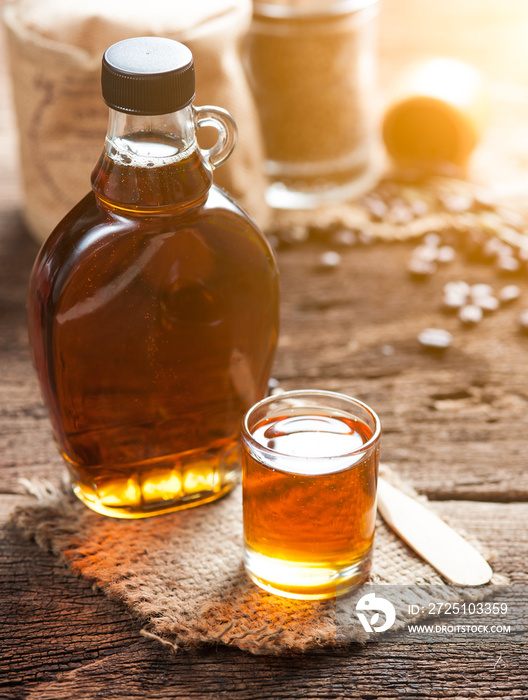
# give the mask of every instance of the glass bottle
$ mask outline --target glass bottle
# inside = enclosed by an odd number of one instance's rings
[[[117,42],[104,53],[102,73],[103,97],[111,112],[104,150],[92,174],[92,191],[61,221],[41,249],[32,272],[28,300],[30,348],[55,439],[71,475],[74,492],[87,506],[100,513],[125,518],[139,518],[213,501],[228,491],[239,478],[238,436],[241,417],[266,391],[278,335],[278,274],[274,256],[264,236],[230,196],[212,184],[212,171],[230,155],[236,139],[236,128],[230,114],[216,107],[194,107],[194,70],[192,54],[186,46],[169,39],[143,37]],[[205,125],[217,128],[219,140],[208,150],[199,149],[195,131]]]

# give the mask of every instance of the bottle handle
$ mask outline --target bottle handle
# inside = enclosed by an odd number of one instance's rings
[[[215,144],[210,149],[200,149],[203,155],[214,169],[220,166],[229,158],[235,147],[237,140],[238,132],[236,124],[233,118],[227,110],[218,107],[208,106],[194,107],[194,113],[195,125],[197,130],[205,126],[209,126],[215,128],[218,132],[219,136]]]

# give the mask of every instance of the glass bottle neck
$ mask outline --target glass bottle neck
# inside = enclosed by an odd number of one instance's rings
[[[151,213],[178,214],[182,206],[186,208],[198,206],[205,201],[212,183],[212,168],[197,145],[195,109],[191,105],[174,113],[152,116],[128,114],[111,109],[104,151],[92,173],[92,188],[99,202],[105,207],[132,214]]]
[[[196,147],[196,139],[194,118],[192,104],[174,113],[158,115],[139,115],[125,113],[110,109],[108,127],[106,139],[106,154],[112,158],[120,155],[125,163],[137,160],[139,165],[161,165],[163,161],[179,156],[186,151]]]

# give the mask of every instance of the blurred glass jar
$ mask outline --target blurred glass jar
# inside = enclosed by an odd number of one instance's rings
[[[267,201],[274,208],[311,208],[323,204],[343,201],[356,197],[372,185],[376,175],[374,142],[376,133],[375,106],[376,24],[378,0],[256,0],[246,54],[246,66],[261,118],[266,154],[266,174],[269,179]]]

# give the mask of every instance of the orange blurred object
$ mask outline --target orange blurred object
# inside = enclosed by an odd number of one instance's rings
[[[488,102],[484,78],[479,71],[470,65],[454,59],[436,58],[413,65],[402,77],[383,118],[382,131],[383,139],[389,155],[401,166],[419,166],[431,171],[453,164],[462,168],[466,166],[472,153],[479,141],[488,118]]]

